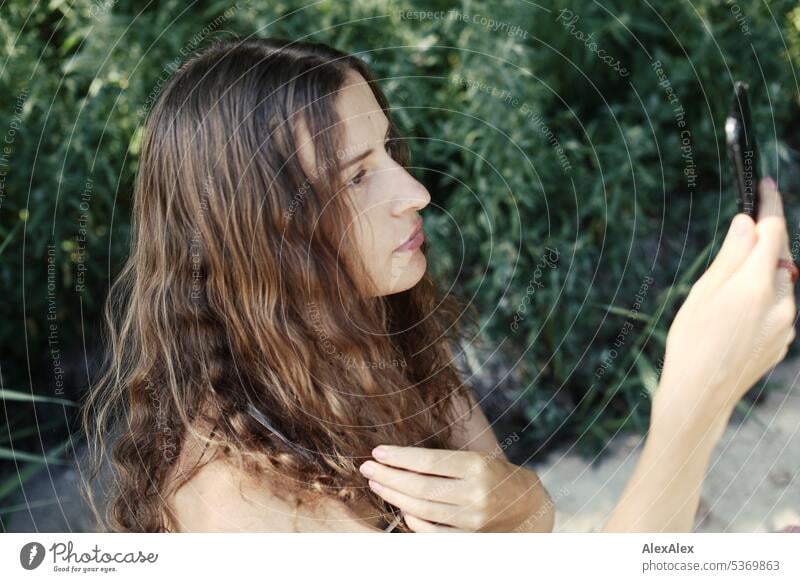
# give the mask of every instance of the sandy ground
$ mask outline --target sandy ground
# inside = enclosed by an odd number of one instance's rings
[[[780,364],[770,377],[786,387],[771,392],[742,422],[732,420],[713,455],[702,491],[695,527],[695,532],[772,532],[800,524],[800,358]],[[610,453],[593,466],[572,454],[551,453],[545,462],[532,465],[553,497],[556,508],[556,532],[592,532],[600,529],[615,505],[638,460],[643,442],[639,436],[619,438],[609,443]]]

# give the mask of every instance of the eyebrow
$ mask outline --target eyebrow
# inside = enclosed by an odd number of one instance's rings
[[[343,164],[342,169],[347,169],[352,165],[366,158],[372,154],[375,148],[369,148],[357,156],[347,161]],[[384,140],[388,137],[391,131],[391,124],[389,124],[385,133]]]

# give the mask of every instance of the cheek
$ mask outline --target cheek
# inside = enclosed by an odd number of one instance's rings
[[[398,244],[395,240],[395,233],[392,229],[393,223],[391,212],[391,201],[382,199],[381,194],[390,185],[380,184],[375,180],[371,188],[362,192],[361,196],[354,206],[358,213],[360,248],[383,261],[387,260]]]
[[[358,218],[354,226],[358,246],[367,265],[372,271],[382,268],[391,255],[394,248],[389,218],[386,205],[360,206],[358,210]]]

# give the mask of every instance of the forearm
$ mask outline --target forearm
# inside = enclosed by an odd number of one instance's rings
[[[620,500],[602,531],[607,532],[691,532],[704,479],[712,453],[730,417],[730,411],[721,411],[713,418],[705,418],[698,413],[693,414],[699,407],[692,408],[684,403],[662,403],[657,415],[654,401],[654,414],[642,454]]]

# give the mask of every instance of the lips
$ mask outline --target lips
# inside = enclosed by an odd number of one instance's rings
[[[421,246],[425,239],[423,228],[423,219],[420,217],[413,232],[409,236],[400,246],[395,249],[395,252],[413,251],[417,249]]]

